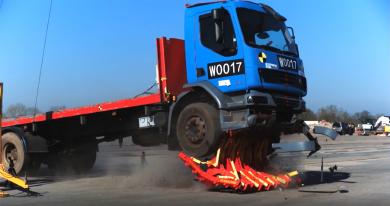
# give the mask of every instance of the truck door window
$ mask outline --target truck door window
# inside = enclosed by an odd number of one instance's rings
[[[236,44],[236,39],[231,19],[230,14],[225,14],[223,21],[223,31],[224,35],[223,42],[224,48],[221,48],[222,44],[218,43],[214,35],[215,31],[215,26],[213,18],[211,13],[210,13],[199,16],[200,32],[200,36],[202,45],[224,56],[232,56],[237,53]]]

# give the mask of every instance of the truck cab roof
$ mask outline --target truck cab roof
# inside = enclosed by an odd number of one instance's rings
[[[187,3],[186,8],[197,10],[209,10],[209,9],[222,7],[224,5],[228,6],[243,7],[258,10],[254,8],[260,8],[264,10],[264,12],[266,12],[272,15],[277,19],[281,21],[285,21],[288,20],[273,9],[273,8],[265,4],[261,3],[257,3],[249,1],[243,1],[225,0],[221,0],[223,1],[205,2],[193,4],[192,5],[188,4]],[[209,5],[211,6],[206,6]]]

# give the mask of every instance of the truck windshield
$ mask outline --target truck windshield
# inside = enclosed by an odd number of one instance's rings
[[[251,46],[256,47],[267,49],[282,53],[298,56],[298,54],[296,46],[284,23],[277,20],[269,14],[264,13],[253,10],[242,8],[238,8],[237,12],[244,38],[246,43]]]

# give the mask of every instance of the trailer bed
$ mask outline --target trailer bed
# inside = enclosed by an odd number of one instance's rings
[[[4,119],[1,126],[4,127],[18,126],[28,124],[35,122],[43,122],[48,120],[52,120],[73,117],[77,116],[81,116],[95,113],[104,112],[135,107],[139,106],[146,105],[156,104],[161,102],[161,98],[160,94],[156,93],[157,94],[152,94],[145,96],[130,99],[126,99],[115,101],[102,103],[94,105],[86,106],[75,108],[71,108],[58,111],[43,113],[45,114],[39,114],[34,117],[33,116],[25,117],[21,117],[14,119]]]
[[[20,126],[28,124],[43,122],[50,120],[56,120],[99,113],[121,109],[126,109],[155,104],[170,102],[172,97],[177,95],[184,91],[183,86],[186,82],[184,46],[184,41],[179,39],[168,39],[165,37],[161,37],[156,40],[158,65],[159,85],[159,91],[155,93],[140,97],[102,103],[94,105],[67,109],[39,114],[34,117],[30,116],[19,117],[15,119],[4,119],[0,126],[5,127]]]

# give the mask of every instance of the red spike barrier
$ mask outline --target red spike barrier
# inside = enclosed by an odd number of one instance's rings
[[[299,183],[300,181],[297,171],[291,172],[287,174],[279,175],[274,175],[257,171],[247,165],[241,163],[240,159],[238,158],[234,160],[227,159],[226,164],[219,164],[219,150],[216,157],[210,161],[204,162],[189,156],[182,152],[178,154],[179,157],[187,167],[191,168],[193,173],[197,176],[197,179],[207,185],[214,187],[221,187],[238,191],[266,191],[280,187],[287,188],[292,183]]]

